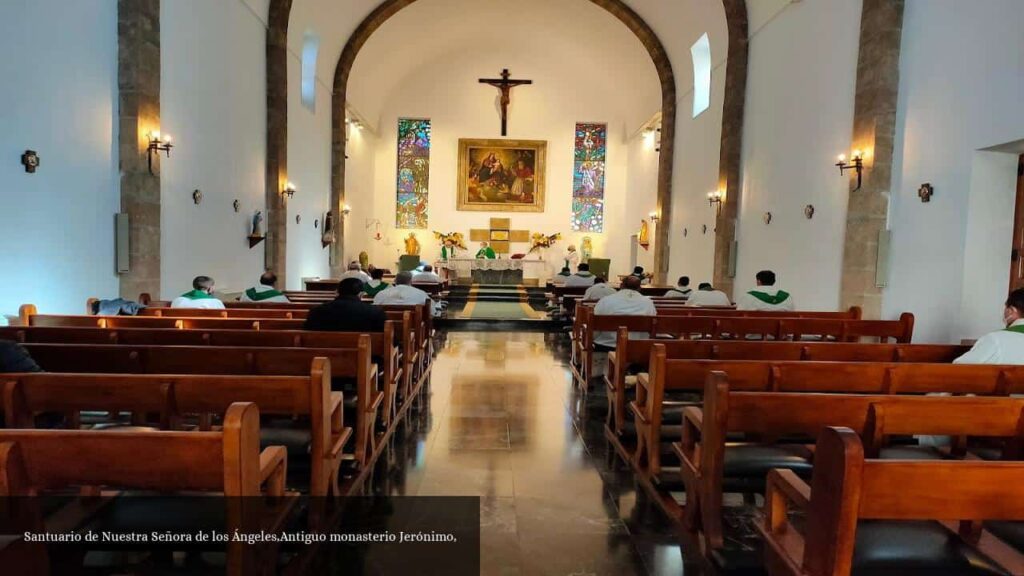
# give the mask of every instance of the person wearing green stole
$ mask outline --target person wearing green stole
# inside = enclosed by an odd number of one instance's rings
[[[495,259],[496,255],[495,251],[491,248],[487,242],[481,242],[481,247],[478,251],[476,255],[476,259]]]
[[[193,281],[193,290],[182,295],[172,301],[171,306],[173,308],[214,309],[224,309],[225,307],[222,301],[212,295],[214,288],[214,280],[207,276],[196,276]]]
[[[757,287],[740,296],[737,302],[737,310],[784,311],[791,311],[795,310],[794,300],[788,292],[775,287],[776,277],[775,273],[769,270],[762,270],[756,274]]]
[[[268,270],[261,275],[258,285],[250,288],[245,291],[239,299],[243,302],[262,303],[290,303],[289,299],[281,292],[275,288],[278,279],[272,271]]]
[[[1024,364],[1024,289],[1016,289],[1010,293],[1004,305],[1003,320],[1005,328],[982,336],[967,353],[954,360],[954,363],[967,364]]]
[[[389,284],[383,281],[384,273],[384,269],[374,269],[371,273],[371,280],[364,285],[363,293],[372,298],[390,286]]]

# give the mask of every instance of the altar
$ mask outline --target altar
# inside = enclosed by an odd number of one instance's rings
[[[503,285],[518,285],[535,282],[542,286],[549,276],[549,269],[546,261],[539,259],[504,259],[450,258],[445,261],[438,262],[437,268],[448,271],[448,278],[454,282],[465,283]]]

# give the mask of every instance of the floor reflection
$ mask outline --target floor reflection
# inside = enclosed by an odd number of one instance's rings
[[[568,364],[568,339],[560,333],[447,333],[434,366],[428,408],[413,416],[395,435],[371,478],[374,493],[402,495],[472,495],[481,497],[482,573],[504,575],[531,574],[572,575],[699,574],[698,569],[685,562],[672,526],[638,493],[629,470],[616,460],[602,434],[604,402],[599,389],[582,402],[574,391]]]

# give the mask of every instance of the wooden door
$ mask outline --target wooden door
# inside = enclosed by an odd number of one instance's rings
[[[1019,160],[1014,223],[1014,230],[1011,258],[1010,291],[1024,287],[1024,155],[1021,155]]]

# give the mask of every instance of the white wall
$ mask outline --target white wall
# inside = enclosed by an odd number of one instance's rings
[[[464,14],[462,0],[434,0],[415,3],[391,19],[369,40],[353,66],[350,95],[355,110],[366,114],[375,139],[372,181],[359,182],[362,159],[354,136],[349,160],[348,201],[353,206],[345,258],[352,259],[365,247],[377,265],[393,266],[409,230],[395,230],[396,130],[399,117],[423,117],[432,119],[432,138],[428,229],[416,231],[426,259],[436,258],[439,252],[432,231],[468,233],[473,228],[487,229],[491,217],[510,217],[513,228],[548,234],[563,233],[563,239],[547,256],[554,263],[569,244],[580,245],[584,236],[591,236],[594,257],[611,257],[614,272],[625,273],[630,265],[630,238],[655,206],[657,153],[644,151],[632,178],[628,176],[629,146],[641,124],[659,109],[658,82],[653,63],[635,36],[607,12],[587,2],[551,4],[534,0],[527,10],[492,1],[475,4],[472,17],[449,35],[425,33],[451,21],[452,14]],[[463,138],[499,138],[500,126],[495,88],[478,83],[479,77],[492,76],[505,67],[534,81],[531,86],[514,89],[510,111],[508,138],[548,141],[544,213],[456,212],[458,139]],[[609,124],[605,191],[605,229],[603,233],[572,233],[571,214],[574,133],[576,122],[603,122]],[[379,241],[369,239],[379,219],[385,237]],[[527,252],[529,243],[512,244],[512,252]]]
[[[641,220],[656,206],[654,187],[629,188],[626,177],[628,152],[623,118],[603,105],[600,89],[589,95],[564,89],[572,82],[570,70],[560,69],[555,62],[542,67],[533,59],[530,68],[536,84],[516,94],[510,118],[511,138],[547,141],[547,187],[544,213],[457,212],[456,207],[458,138],[499,138],[499,122],[490,93],[473,87],[477,76],[473,63],[484,61],[483,70],[508,62],[523,67],[522,54],[477,54],[455,57],[412,76],[383,107],[381,136],[376,149],[375,178],[373,189],[357,190],[349,186],[349,202],[354,206],[353,223],[365,220],[359,212],[363,206],[373,206],[373,218],[381,220],[387,240],[373,243],[369,251],[375,263],[389,266],[395,262],[409,231],[394,229],[397,122],[399,117],[426,117],[432,119],[432,139],[428,230],[416,231],[426,259],[437,258],[440,250],[432,238],[432,231],[468,233],[471,228],[488,228],[491,217],[510,217],[513,228],[549,234],[563,232],[563,240],[548,256],[554,261],[570,242],[579,246],[584,235],[592,238],[595,257],[611,257],[614,273],[624,273],[629,263],[629,237],[639,230]],[[603,234],[570,232],[575,120],[586,121],[607,121],[609,129],[605,189],[605,230]],[[512,252],[526,252],[528,244],[513,244]],[[347,258],[357,255],[354,245]],[[471,89],[451,89],[461,85]]]
[[[322,230],[314,224],[322,221],[329,208],[331,168],[331,90],[320,79],[316,86],[316,98],[313,112],[301,103],[301,51],[295,54],[289,46],[288,68],[288,177],[297,187],[297,193],[288,202],[287,289],[303,289],[301,279],[305,277],[329,277],[329,249],[323,248],[321,242]],[[302,37],[306,30],[294,30],[289,33]],[[295,216],[300,216],[298,223]]]
[[[841,177],[834,165],[836,155],[848,151],[851,138],[861,2],[856,0],[817,0],[790,4],[772,18],[761,14],[758,19],[766,22],[751,36],[742,157],[742,197],[739,221],[736,291],[745,291],[754,285],[754,274],[763,268],[776,271],[780,286],[792,293],[800,309],[834,310],[838,308],[849,179]],[[810,203],[816,209],[813,219],[806,219],[803,208]],[[765,212],[773,214],[770,226],[763,222]]]
[[[0,314],[16,314],[19,304],[31,302],[50,313],[80,313],[88,296],[117,296],[118,283],[114,268],[113,216],[119,209],[117,154],[117,2],[113,0],[11,0],[0,3],[0,110],[0,182],[5,183],[0,194],[0,250]],[[35,174],[26,174],[18,159],[27,148],[38,152],[42,163]]]
[[[1020,153],[986,152],[974,152],[971,172],[964,251],[964,269],[969,273],[962,278],[959,317],[953,339],[974,338],[1001,326],[1003,306],[1007,291],[1013,231],[1013,216],[1015,208],[1018,159]]]
[[[218,291],[241,291],[256,283],[265,263],[263,243],[250,250],[247,239],[252,217],[258,209],[266,215],[264,203],[266,138],[265,67],[265,24],[252,10],[238,1],[175,0],[161,3],[161,130],[174,136],[175,145],[170,158],[162,161],[161,269],[163,298],[189,291],[193,277],[202,273],[215,277]],[[192,190],[201,189],[204,198],[198,207],[192,200]],[[242,205],[236,214],[231,205],[236,198]]]
[[[968,214],[986,201],[971,198],[975,193],[990,194],[992,189],[975,188],[971,172],[976,150],[1024,138],[1024,117],[1020,106],[1024,99],[1024,13],[1018,0],[990,0],[966,3],[956,0],[909,0],[905,6],[891,217],[893,233],[889,288],[885,292],[883,307],[887,316],[906,309],[916,314],[915,340],[940,342],[978,336],[987,330],[999,327],[999,318],[990,311],[1000,309],[1008,282],[1008,257],[1001,263],[989,258],[963,258],[967,238],[1007,253],[1009,240],[1000,234],[1012,220],[1012,211],[991,211],[991,218],[981,230],[968,226]],[[960,306],[969,296],[960,292],[961,279],[979,279],[988,288],[970,294],[988,301]],[[936,192],[930,203],[922,204],[915,193],[923,182],[931,182]],[[984,239],[973,236],[984,233]]]

